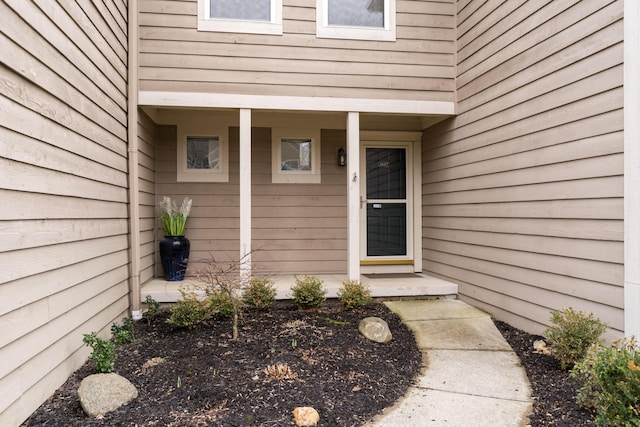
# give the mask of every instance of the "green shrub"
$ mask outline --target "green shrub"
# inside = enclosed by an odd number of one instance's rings
[[[349,309],[355,309],[362,308],[368,304],[372,300],[370,289],[364,284],[357,280],[345,280],[340,288],[337,295],[340,301]]]
[[[596,407],[596,425],[601,426],[640,426],[640,352],[634,339],[633,339],[619,341],[608,347],[593,345],[588,351],[584,359],[576,363],[571,375],[584,381],[584,386],[578,391],[577,402],[588,407]]]
[[[133,321],[131,317],[123,317],[122,320],[122,326],[121,326],[114,322],[111,327],[111,330],[115,344],[117,345],[121,345],[134,342],[135,340]]]
[[[296,284],[290,288],[293,292],[293,298],[300,308],[317,308],[324,302],[326,291],[323,286],[323,282],[318,277],[306,275],[302,277],[296,277]]]
[[[211,312],[206,301],[200,301],[195,293],[186,291],[181,289],[182,299],[176,302],[176,304],[170,310],[171,315],[167,321],[171,326],[182,327],[190,329],[194,329],[199,324],[211,318]]]
[[[115,367],[116,356],[116,344],[112,341],[103,339],[97,336],[97,332],[92,332],[89,334],[83,334],[83,343],[87,346],[91,347],[93,350],[89,358],[94,364],[98,372],[103,373],[109,373],[113,371]]]
[[[154,298],[149,295],[147,295],[145,301],[147,309],[145,314],[145,318],[146,318],[148,323],[150,324],[152,320],[156,317],[160,309],[160,303],[157,302]]]
[[[250,282],[249,286],[243,295],[243,302],[249,306],[261,310],[266,310],[275,302],[276,290],[273,281],[263,278],[252,278]]]
[[[210,292],[207,296],[205,303],[207,309],[210,313],[210,316],[219,319],[226,318],[230,318],[234,312],[234,308],[229,294],[223,291],[219,291],[215,292]]]
[[[568,369],[583,358],[591,345],[601,342],[599,338],[602,333],[607,329],[607,325],[594,317],[592,313],[587,313],[583,311],[576,311],[571,308],[566,308],[560,311],[553,311],[551,317],[552,326],[546,329],[543,334],[548,340],[551,345],[550,350],[553,355],[559,360],[563,369]]]

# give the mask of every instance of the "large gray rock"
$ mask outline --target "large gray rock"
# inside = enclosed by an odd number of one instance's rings
[[[126,404],[138,396],[138,392],[134,385],[126,379],[119,375],[114,373],[109,373],[105,374],[97,374],[91,375],[83,379],[78,390],[78,395],[82,408],[89,417],[95,417],[103,415],[120,407]]]
[[[376,317],[368,317],[361,320],[359,324],[359,332],[368,339],[380,343],[385,343],[392,340],[392,335],[387,324],[383,319]]]

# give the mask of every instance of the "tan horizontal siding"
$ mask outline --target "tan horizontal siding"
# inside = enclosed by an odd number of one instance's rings
[[[97,91],[102,92],[103,102],[110,104],[115,102],[122,110],[126,110],[126,77],[115,71],[113,66],[103,61],[99,61],[102,66],[97,66],[78,47],[32,2],[25,2],[17,0],[11,0],[0,5],[0,13],[3,17],[3,29],[6,35],[18,44],[28,53],[38,58],[47,58],[47,67],[75,83],[75,79],[82,80],[81,84],[72,84],[72,86],[83,88],[84,93]],[[22,15],[28,15],[30,20],[28,24],[21,19]],[[113,114],[117,109],[107,108]],[[90,95],[91,100],[98,98]],[[95,49],[88,49],[92,54]]]
[[[296,85],[288,85],[285,77],[279,84],[274,85],[273,83],[264,84],[227,83],[191,81],[177,81],[171,82],[170,87],[165,81],[142,81],[140,87],[141,91],[165,91],[169,89],[179,92],[202,92],[253,95],[278,96],[333,97],[342,97],[347,96],[355,98],[399,99],[400,94],[395,90],[389,90],[382,88],[350,88],[345,92],[345,87],[331,87]],[[411,99],[448,102],[453,100],[450,92],[415,90],[402,90],[403,99]],[[352,81],[360,81],[352,79]]]
[[[140,238],[140,282],[144,283],[155,278],[156,238],[155,232],[156,228],[156,152],[157,126],[143,111],[139,110],[138,133],[138,154],[139,216]]]
[[[127,234],[127,222],[120,219],[108,218],[97,220],[91,219],[53,219],[43,218],[34,220],[0,221],[0,234],[2,238],[0,242],[0,252],[12,251],[38,247],[43,247],[59,243],[64,243],[76,241],[83,239],[94,239],[106,236]],[[83,229],[82,235],[77,234],[77,229]]]
[[[345,131],[323,130],[321,134],[322,184],[271,184],[271,128],[253,128],[252,133],[252,242],[254,253],[252,259],[256,271],[273,274],[290,273],[313,273],[344,272],[346,268],[346,201],[345,170],[334,165],[336,149],[346,144]],[[194,269],[201,267],[200,262],[212,255],[218,260],[237,259],[239,255],[239,218],[238,171],[239,165],[238,128],[230,127],[230,177],[228,183],[175,183],[176,132],[173,126],[161,126],[158,150],[158,199],[166,194],[180,201],[186,194],[193,199],[192,213],[187,224],[185,235],[191,242],[190,266]],[[157,275],[162,276],[162,270],[158,260]],[[157,236],[162,237],[162,232],[159,228]]]
[[[470,217],[430,217],[429,226],[434,228],[441,229],[461,230],[512,233],[520,233],[526,235],[551,236],[579,239],[608,240],[623,241],[624,229],[621,221],[609,219],[605,220],[591,219],[578,220],[574,218],[567,219],[559,218],[550,219],[534,218],[492,218]]]
[[[185,228],[185,236],[191,241],[190,265],[191,269],[201,268],[200,261],[212,257],[222,260],[239,258],[239,205],[237,180],[227,183],[176,183],[177,130],[175,126],[164,125],[158,127],[156,156],[156,207],[163,196],[169,196],[179,204],[187,195],[193,202],[192,209]],[[239,156],[237,140],[231,140],[229,152],[230,158],[230,176],[237,176]],[[165,236],[159,219],[159,211],[155,207],[156,223],[156,243]],[[156,251],[155,273],[156,277],[163,277],[163,272],[158,253]]]
[[[283,36],[197,31],[196,1],[175,2],[143,0],[140,4],[140,89],[152,91],[188,91],[297,96],[321,96],[452,101],[454,88],[454,7],[452,2],[421,2],[397,0],[397,40],[393,42],[354,40],[322,39],[316,37],[315,1],[288,3],[283,6]]]
[[[458,116],[427,129],[423,138],[423,258],[425,271],[459,282],[461,298],[490,311],[499,318],[539,334],[548,323],[551,310],[569,306],[590,311],[610,324],[609,336],[619,335],[623,328],[623,192],[622,81],[622,2],[607,0],[588,2],[469,1],[458,4]]]
[[[99,300],[90,300],[78,307],[70,314],[64,315],[40,328],[43,336],[39,338],[34,334],[28,335],[16,343],[6,347],[7,354],[21,358],[25,362],[9,374],[0,379],[0,387],[7,391],[3,396],[3,402],[13,402],[12,406],[0,408],[3,418],[9,420],[17,420],[25,418],[36,408],[28,409],[33,405],[33,401],[44,402],[61,384],[65,382],[73,371],[84,363],[90,352],[86,346],[77,346],[83,334],[88,330],[99,331],[102,337],[108,337],[111,322],[125,315],[128,307],[128,298],[126,294],[126,286],[122,285],[119,290],[124,294],[119,296],[117,288],[113,288],[104,295],[110,303],[106,306]],[[32,356],[24,352],[24,348],[42,349],[47,344],[46,350]],[[27,392],[20,394],[24,383],[35,385]],[[49,337],[61,336],[58,341],[50,341]],[[78,349],[69,354],[69,348]]]
[[[612,328],[619,329],[623,326],[615,313],[623,307],[619,305],[612,305],[603,300],[607,298],[620,300],[623,295],[623,290],[618,287],[577,278],[564,277],[528,269],[526,276],[522,274],[523,269],[519,269],[519,273],[512,276],[508,268],[500,264],[481,262],[458,263],[453,257],[453,263],[433,263],[432,267],[439,275],[449,275],[455,272],[464,273],[469,280],[469,284],[477,284],[469,294],[476,299],[484,292],[499,294],[519,300],[530,307],[538,306],[540,325],[545,325],[551,315],[545,308],[549,300],[556,300],[558,305],[565,307],[581,305],[583,309],[593,312],[600,310],[602,320],[608,323]],[[546,287],[533,286],[527,276],[532,275],[540,282],[551,280]],[[572,294],[557,292],[558,287],[569,288],[573,290]],[[507,309],[509,305],[498,305],[498,308]],[[509,288],[510,292],[504,293],[504,288]],[[492,274],[497,270],[501,275]],[[536,332],[541,333],[542,327]],[[487,274],[487,270],[492,271]]]
[[[86,360],[89,351],[82,343],[82,334],[97,331],[107,338],[111,322],[125,315],[129,304],[128,289],[129,266],[128,214],[126,78],[126,3],[25,1],[8,0],[0,3],[0,15],[3,23],[0,38],[0,191],[0,241],[0,331],[0,389],[6,391],[0,401],[0,425],[19,425]]]

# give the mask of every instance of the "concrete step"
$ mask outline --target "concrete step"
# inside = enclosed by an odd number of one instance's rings
[[[419,273],[403,274],[392,274],[362,275],[360,281],[368,285],[374,297],[394,298],[398,297],[431,298],[456,298],[458,290],[457,285],[442,279]],[[160,279],[154,279],[143,285],[141,292],[143,302],[148,294],[158,302],[167,303],[174,302],[181,298],[180,288],[199,290],[203,293],[203,283],[188,278],[183,281],[177,282],[171,282]],[[270,277],[277,290],[276,299],[291,299],[292,293],[290,289],[295,283],[296,275],[278,275]],[[323,282],[327,290],[326,298],[336,298],[343,281],[347,279],[347,275],[335,274],[328,275],[317,275]]]

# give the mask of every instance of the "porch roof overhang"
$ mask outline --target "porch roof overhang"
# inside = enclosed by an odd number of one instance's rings
[[[164,108],[187,108],[242,109],[284,111],[358,112],[362,114],[398,114],[430,117],[435,116],[450,116],[455,114],[455,103],[446,101],[379,99],[355,98],[278,96],[212,93],[175,92],[156,91],[139,91],[138,102],[141,107]]]

